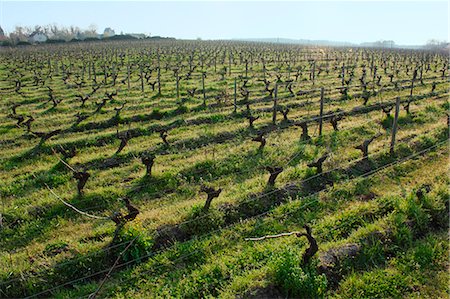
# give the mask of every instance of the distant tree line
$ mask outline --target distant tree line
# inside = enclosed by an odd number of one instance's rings
[[[436,39],[430,39],[425,46],[428,49],[437,50],[445,48],[449,46],[449,42],[445,41],[438,40]]]
[[[9,39],[12,44],[17,44],[20,42],[25,42],[29,41],[29,37],[37,34],[41,34],[47,37],[48,39],[69,41],[73,39],[84,39],[89,38],[98,37],[97,28],[95,25],[90,25],[87,30],[83,30],[76,26],[65,27],[54,24],[50,24],[45,26],[37,25],[33,27],[25,26],[16,26],[14,30],[9,34]]]
[[[85,41],[93,41],[101,39],[108,40],[119,40],[145,38],[151,38],[142,34],[138,34],[126,35],[128,34],[115,35],[114,30],[107,27],[102,35],[97,32],[97,26],[92,24],[86,29],[82,29],[77,26],[72,26],[66,27],[53,24],[43,26],[39,25],[33,26],[16,26],[14,30],[7,35],[0,26],[0,44],[3,46],[25,45],[37,43],[59,43]],[[163,37],[155,36],[151,39],[159,39]]]

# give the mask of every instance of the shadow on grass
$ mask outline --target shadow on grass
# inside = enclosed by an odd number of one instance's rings
[[[71,209],[55,198],[53,203],[29,209],[25,215],[15,216],[21,219],[12,227],[7,227],[0,231],[0,235],[2,240],[2,245],[5,250],[14,250],[29,245],[32,241],[45,239],[47,234],[51,232],[54,227],[58,226],[58,219],[75,220],[83,216]],[[91,193],[82,196],[76,195],[66,201],[75,206],[82,211],[87,210],[91,214],[96,214],[100,212],[106,216],[111,216],[115,208],[120,209],[122,206],[116,200],[118,195],[108,192],[102,193]]]

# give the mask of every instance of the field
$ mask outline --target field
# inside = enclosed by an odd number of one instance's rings
[[[0,49],[0,297],[88,298],[448,298],[448,215],[449,203],[448,152],[449,114],[448,53],[391,49],[335,48],[236,42],[178,41],[114,41]]]

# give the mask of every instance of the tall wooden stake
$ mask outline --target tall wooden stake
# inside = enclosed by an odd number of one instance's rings
[[[276,124],[277,108],[277,96],[278,88],[278,84],[275,84],[274,96],[273,103],[273,112],[272,123],[275,124]]]
[[[105,63],[104,66],[104,80],[106,86],[107,84],[107,74],[108,76],[106,62],[103,63]]]
[[[312,67],[312,82],[314,86],[315,84],[315,66],[316,64],[314,60]]]
[[[127,78],[127,82],[128,90],[130,90],[130,66],[128,62],[127,69],[128,76]]]
[[[205,83],[205,74],[202,74],[202,84],[203,100],[203,105],[206,106],[206,98]]]
[[[179,100],[179,94],[180,96],[179,89],[179,82],[181,77],[177,75],[176,78],[176,90],[177,100]]]
[[[400,106],[400,97],[397,97],[396,100],[395,114],[393,124],[391,141],[390,148],[390,154],[392,155],[394,154],[395,140],[396,135],[397,131],[398,122],[398,118]]]
[[[143,68],[141,64],[140,67],[140,74],[141,88],[141,92],[144,93],[144,81],[143,72]]]
[[[237,80],[235,77],[234,82],[234,113],[238,112],[237,111]]]
[[[319,124],[319,136],[323,135],[322,134],[323,120],[323,110],[324,92],[324,87],[321,87],[320,103],[320,107]]]
[[[90,82],[91,78],[92,66],[92,62],[89,62],[88,69],[88,79]]]
[[[228,73],[230,77],[231,75],[231,61],[232,63],[231,58],[231,51],[229,54],[229,64]]]
[[[158,50],[157,56],[158,70],[157,74],[158,88],[158,95],[161,96],[161,72],[160,57],[159,52]]]

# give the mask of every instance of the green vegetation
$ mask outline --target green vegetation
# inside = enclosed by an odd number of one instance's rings
[[[448,296],[448,121],[448,57],[441,53],[416,51],[319,48],[255,43],[148,40],[127,42],[57,44],[0,50],[0,170],[0,298],[12,298],[29,296],[67,298],[90,296],[121,298],[364,298],[443,298]],[[395,147],[390,151],[397,96],[400,100]],[[319,251],[313,251],[314,243],[305,232],[305,225],[311,229]],[[293,234],[260,240],[246,239],[289,233]],[[305,252],[313,252],[311,260],[304,261]]]

